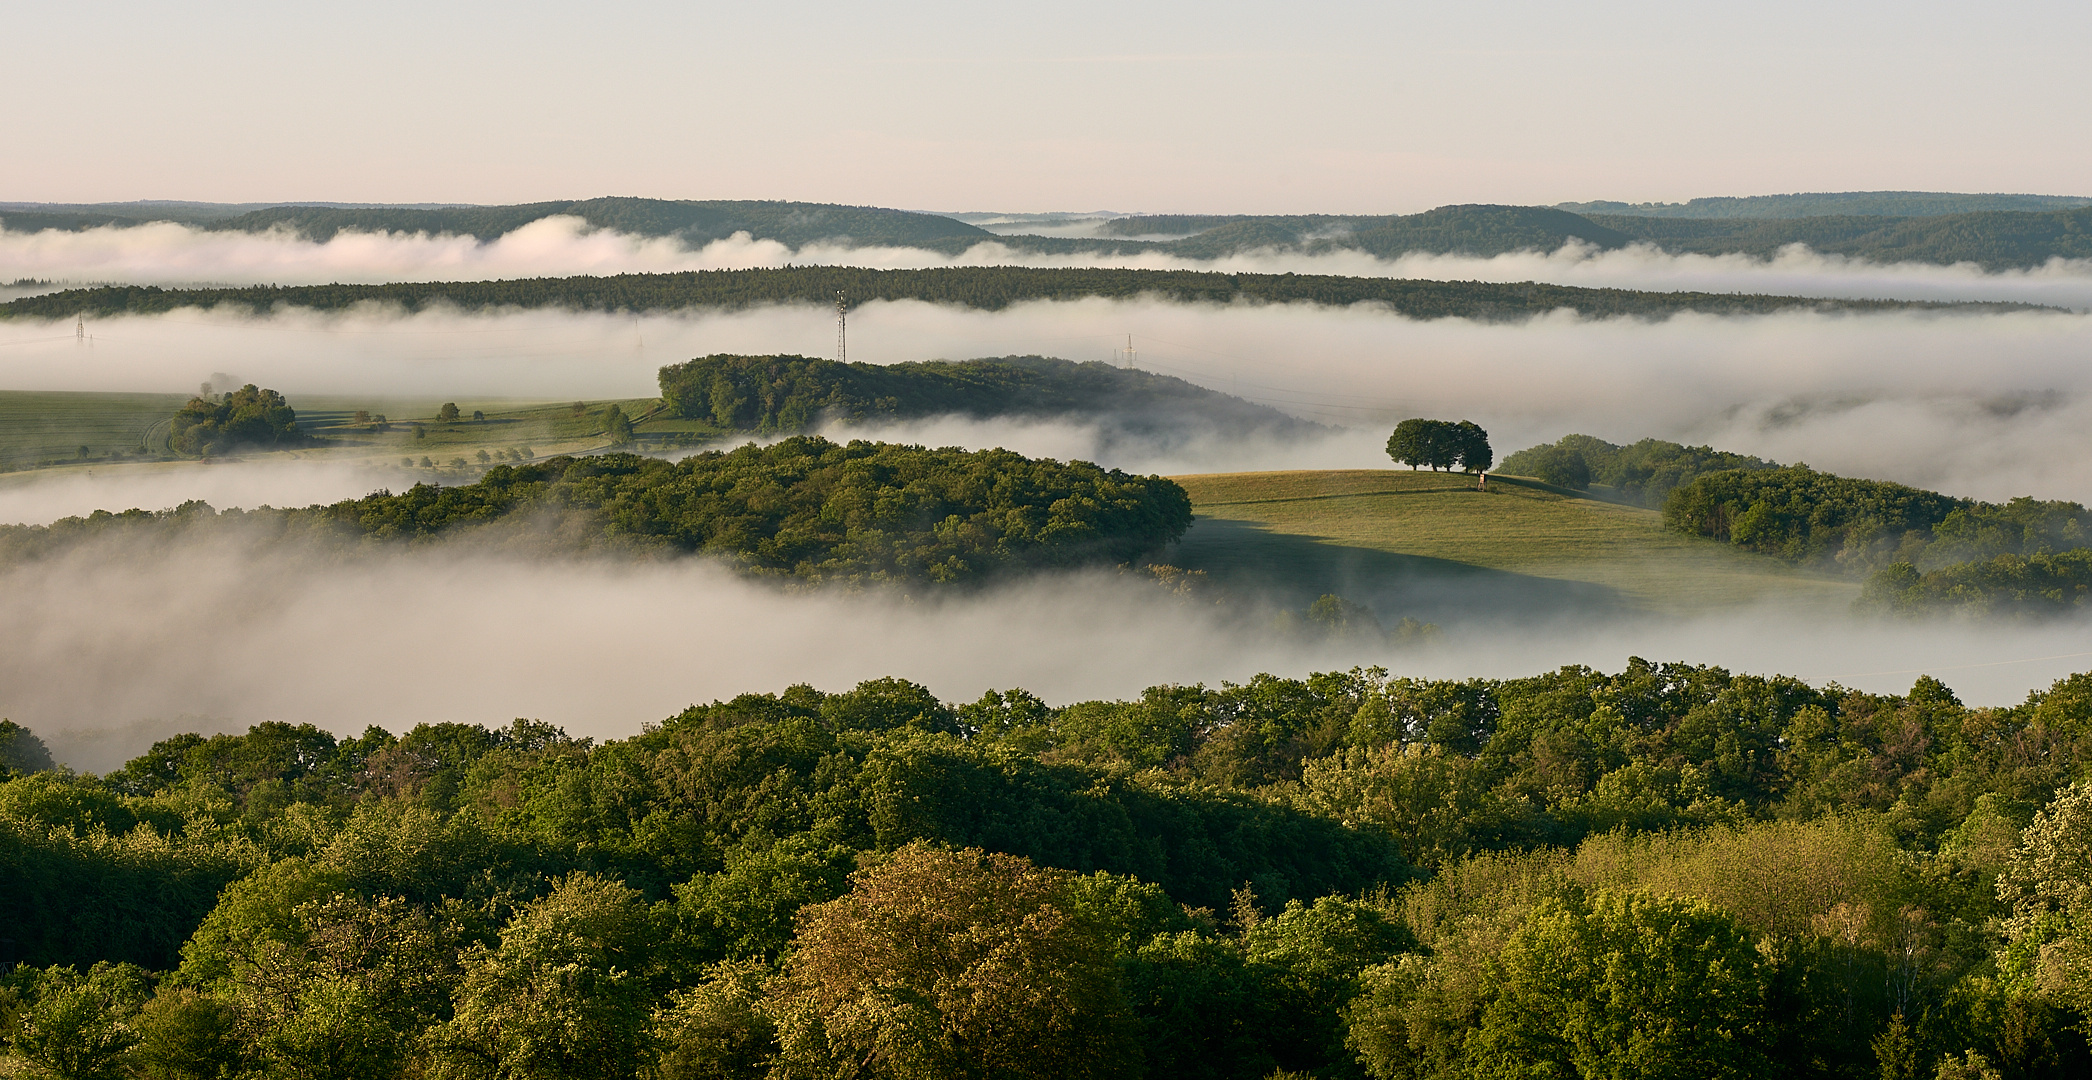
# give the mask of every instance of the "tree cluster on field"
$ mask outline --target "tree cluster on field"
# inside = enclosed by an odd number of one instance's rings
[[[855,441],[844,445],[805,435],[772,444],[696,454],[675,462],[619,453],[580,458],[564,456],[493,465],[473,483],[447,487],[421,483],[406,491],[293,510],[216,511],[198,502],[165,511],[100,512],[43,526],[0,526],[0,563],[47,557],[96,537],[170,538],[190,529],[241,528],[275,541],[344,546],[429,540],[470,530],[502,529],[517,542],[695,553],[718,557],[740,572],[756,576],[843,583],[966,583],[1027,571],[1139,562],[1179,538],[1192,522],[1189,498],[1180,486],[1159,476],[1134,476],[1087,463],[1032,459],[1005,450],[971,451]]]
[[[303,437],[297,428],[295,412],[280,393],[250,384],[218,396],[198,396],[190,399],[172,419],[170,438],[173,447],[183,454],[206,455],[247,447],[270,448],[302,443]]]
[[[1513,321],[1569,308],[1590,317],[1664,317],[1681,312],[1736,314],[1800,310],[1849,311],[2022,309],[2025,305],[1966,304],[1580,288],[1536,283],[1445,282],[1344,276],[1082,268],[968,267],[885,270],[834,265],[495,281],[240,287],[219,289],[167,289],[156,286],[108,286],[41,294],[0,304],[0,318],[70,319],[229,306],[265,313],[281,307],[331,311],[378,303],[411,312],[440,307],[471,311],[501,308],[634,312],[704,308],[737,309],[770,304],[832,305],[840,292],[854,305],[876,300],[914,300],[994,311],[1025,301],[1152,297],[1182,303],[1302,303],[1337,306],[1369,303],[1409,317]]]
[[[1485,472],[1491,467],[1493,456],[1485,431],[1474,422],[1463,420],[1457,422],[1418,418],[1400,421],[1392,432],[1385,448],[1391,458],[1414,469],[1426,467],[1436,470],[1459,469],[1469,472]]]
[[[2092,675],[2073,676],[2011,708],[1969,708],[1929,677],[1897,696],[1637,659],[1616,675],[1576,666],[1525,679],[1441,681],[1359,669],[1052,706],[1019,689],[956,705],[896,678],[833,694],[801,686],[692,707],[629,738],[597,744],[532,720],[497,729],[449,722],[340,738],[308,725],[267,722],[240,734],[174,736],[105,777],[17,769],[0,782],[0,909],[18,968],[0,978],[0,1047],[15,1070],[56,1077],[1196,1077],[1678,1076],[2061,1080],[2092,1070]]]

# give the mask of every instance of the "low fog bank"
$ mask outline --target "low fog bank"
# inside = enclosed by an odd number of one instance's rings
[[[992,313],[916,302],[872,302],[851,313],[850,356],[875,363],[1028,354],[1110,362],[1132,334],[1139,366],[1368,434],[1415,415],[1471,418],[1489,429],[1499,455],[1576,431],[1623,443],[1652,435],[1993,500],[2024,494],[2092,502],[2092,316],[2049,313],[1982,315],[1792,313],[1742,317],[1680,315],[1660,322],[1553,315],[1513,324],[1410,320],[1369,306],[1198,305],[1093,299],[1033,302]],[[835,338],[831,311],[786,305],[738,312],[635,316],[540,311],[479,314],[291,311],[264,318],[191,311],[90,322],[91,346],[76,345],[68,327],[0,322],[0,388],[184,392],[215,370],[234,370],[287,394],[457,400],[652,397],[659,366],[714,352],[830,354]],[[1362,436],[1281,449],[1214,443],[1156,453],[1145,447],[1108,463],[1194,472],[1310,464],[1381,467],[1378,441]],[[938,423],[920,429],[920,441],[1080,450],[1100,438],[1024,424]]]
[[[1160,435],[1125,430],[1122,426],[1079,419],[978,418],[950,415],[914,421],[865,424],[829,423],[818,433],[834,441],[865,440],[983,449],[1000,447],[1033,457],[1088,461],[1133,473],[1166,475],[1306,469],[1386,467],[1385,432],[1346,429],[1326,434],[1290,439],[1263,434],[1239,435],[1216,428],[1178,431]]]
[[[0,524],[47,524],[62,517],[86,515],[96,510],[166,510],[190,500],[201,500],[217,508],[298,507],[362,497],[380,489],[403,490],[420,479],[409,471],[296,460],[238,461],[133,464],[0,474]]]
[[[741,234],[691,249],[675,238],[650,238],[590,227],[576,217],[547,217],[483,244],[472,237],[343,232],[322,243],[304,239],[287,230],[247,233],[205,231],[174,223],[68,232],[0,232],[0,282],[26,278],[170,285],[203,281],[240,285],[462,280],[771,267],[793,264],[851,265],[894,269],[957,266],[1109,267],[1551,283],[1594,287],[1931,300],[2004,300],[2092,309],[2092,261],[2059,259],[2035,270],[1988,272],[1972,265],[1880,264],[1791,246],[1768,260],[1746,255],[1670,255],[1643,244],[1609,251],[1574,242],[1554,252],[1521,252],[1492,257],[1414,254],[1388,259],[1357,251],[1303,252],[1260,250],[1209,260],[1162,253],[1037,255],[987,240],[955,255],[904,247],[869,247],[840,242],[794,247]]]
[[[1966,624],[1882,625],[1760,609],[1682,620],[1548,615],[1529,623],[1450,624],[1443,644],[1411,649],[1358,640],[1317,644],[1276,632],[1268,621],[1172,599],[1137,578],[1100,574],[1044,578],[971,594],[910,601],[882,594],[782,593],[694,559],[662,563],[546,563],[424,548],[323,565],[284,552],[226,545],[138,551],[105,547],[0,575],[9,617],[0,624],[0,713],[36,730],[75,768],[105,771],[175,730],[238,730],[263,719],[314,723],[348,734],[374,723],[398,732],[423,721],[499,723],[528,715],[598,738],[624,737],[693,703],[802,682],[833,690],[887,674],[919,681],[949,700],[970,700],[989,688],[1025,687],[1053,702],[1134,695],[1150,684],[1229,680],[1381,663],[1398,674],[1443,677],[1527,675],[1576,662],[1616,671],[1630,656],[1717,664],[1739,672],[1780,673],[1885,692],[1906,690],[1920,670],[1940,676],[1970,704],[2010,704],[2071,671],[2092,668],[2083,623],[1989,628]]]

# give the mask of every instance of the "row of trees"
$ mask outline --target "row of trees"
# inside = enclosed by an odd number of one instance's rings
[[[696,706],[629,739],[596,745],[531,720],[496,730],[450,723],[346,738],[290,723],[168,739],[106,778],[45,771],[0,779],[0,909],[21,967],[0,978],[0,1037],[11,1066],[57,1077],[770,1077],[1155,1076],[1260,1079],[1276,1071],[1413,1080],[1493,1075],[2042,1078],[2084,1075],[2092,991],[2092,675],[2072,677],[2010,709],[1968,709],[1931,678],[1901,695],[1871,695],[1701,667],[1634,662],[1616,675],[1575,667],[1525,679],[1432,681],[1358,670],[1212,687],[1158,686],[1133,699],[1051,706],[1018,689],[955,705],[891,678],[834,694],[801,687]]]
[[[855,305],[875,300],[914,300],[989,310],[1029,301],[1150,296],[1183,303],[1306,303],[1322,305],[1374,304],[1413,318],[1523,319],[1567,308],[1594,317],[1661,317],[1687,311],[1715,314],[1759,314],[1794,309],[1868,311],[1969,307],[1906,301],[1846,300],[1687,292],[1642,292],[1527,283],[1448,282],[1321,275],[1221,273],[1171,270],[1055,269],[1001,266],[896,270],[809,266],[782,268],[493,281],[180,289],[151,286],[110,286],[42,294],[0,304],[0,318],[65,319],[153,313],[228,305],[264,312],[280,307],[338,310],[374,302],[413,311],[439,306],[471,310],[549,307],[585,311],[667,311],[701,307],[735,309],[767,304],[832,305],[839,291]]]
[[[1459,468],[1468,472],[1485,472],[1492,466],[1493,458],[1486,432],[1472,421],[1453,422],[1412,417],[1399,423],[1388,440],[1386,450],[1392,459],[1413,468],[1427,467],[1437,470]]]

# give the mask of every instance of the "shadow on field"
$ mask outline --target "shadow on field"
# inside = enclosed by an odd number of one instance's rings
[[[1385,624],[1407,617],[1440,624],[1623,615],[1638,607],[1613,587],[1520,574],[1431,557],[1405,555],[1343,545],[1309,536],[1276,532],[1264,523],[1200,517],[1164,560],[1176,566],[1205,572],[1209,580],[1235,594],[1297,610],[1328,593],[1369,606]]]

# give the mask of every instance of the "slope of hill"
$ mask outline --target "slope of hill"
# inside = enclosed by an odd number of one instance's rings
[[[1174,476],[1191,497],[1196,523],[1166,559],[1230,589],[1262,593],[1293,608],[1329,592],[1372,607],[1384,623],[1407,615],[1436,622],[1495,617],[1585,616],[1644,612],[1683,615],[1725,605],[1772,604],[1827,613],[1843,611],[1858,594],[1858,583],[1801,571],[1775,560],[1665,530],[1658,512],[1572,496],[1493,475],[1485,492],[1469,476],[1404,470],[1350,470]]]
[[[1901,191],[1877,191],[1698,198],[1682,203],[1633,203],[1606,201],[1556,204],[1556,209],[1584,215],[1623,215],[1691,219],[1785,219],[1820,216],[1920,217],[2000,211],[2045,211],[2092,206],[2092,197],[2021,194],[1979,194]]]
[[[0,204],[0,228],[14,231],[71,230],[175,220],[206,230],[260,232],[280,228],[322,242],[346,230],[468,236],[487,242],[551,215],[574,215],[593,227],[653,238],[672,237],[693,248],[740,233],[798,248],[823,241],[848,246],[904,246],[956,255],[988,242],[1025,254],[1124,257],[1145,254],[1209,260],[1269,249],[1314,253],[1352,249],[1387,258],[1413,253],[1493,256],[1516,251],[1553,251],[1574,240],[1605,250],[1641,241],[1677,253],[1769,255],[1790,244],[1881,262],[1976,263],[1992,269],[2038,266],[2053,258],[2092,258],[2092,199],[2055,196],[1974,196],[1893,192],[1698,200],[1685,204],[1582,203],[1553,207],[1452,205],[1410,215],[1126,215],[1084,225],[1103,235],[1067,235],[1053,214],[1032,223],[1048,235],[981,228],[956,215],[797,202],[604,198],[497,206],[362,206],[351,204],[253,206],[174,203],[74,204]]]
[[[650,237],[675,237],[694,247],[741,232],[795,246],[826,240],[847,240],[860,244],[915,244],[957,238],[979,241],[992,239],[994,234],[948,217],[881,208],[776,201],[668,200],[633,198],[598,198],[497,206],[410,207],[395,206],[279,205],[223,216],[183,205],[160,210],[138,204],[11,209],[0,206],[0,225],[17,232],[51,228],[73,230],[104,225],[134,225],[157,220],[181,221],[216,231],[259,232],[281,228],[322,243],[343,230],[446,234],[490,240],[554,214],[578,217],[595,227]]]

